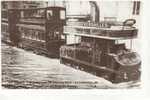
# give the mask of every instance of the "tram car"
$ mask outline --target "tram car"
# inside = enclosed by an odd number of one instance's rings
[[[10,38],[9,39],[11,43],[11,44],[22,48],[32,50],[37,53],[44,54],[45,54],[51,57],[59,57],[59,49],[61,45],[65,44],[65,36],[64,38],[62,34],[63,32],[63,27],[66,23],[66,9],[62,7],[47,7],[45,8],[41,8],[15,9],[8,9],[8,35],[4,37]],[[5,39],[3,38],[3,40],[7,40]]]
[[[90,73],[104,78],[114,83],[131,81],[140,79],[140,69],[141,61],[139,56],[137,53],[126,47],[125,43],[121,43],[118,41],[127,40],[133,41],[131,40],[137,37],[137,30],[133,25],[136,21],[132,19],[129,19],[119,25],[117,24],[104,23],[104,22],[93,25],[92,26],[88,23],[82,25],[74,26],[67,26],[66,25],[64,34],[67,35],[74,35],[75,39],[73,44],[70,44],[62,46],[60,50],[60,59],[61,63],[74,67],[74,68],[89,72]],[[78,38],[78,42],[76,38],[76,36]]]
[[[3,9],[2,12],[2,41],[6,42],[18,47],[31,50],[37,53],[43,53],[51,57],[60,57],[60,62],[64,64],[70,65],[75,68],[89,72],[93,74],[104,78],[115,83],[120,82],[131,81],[140,79],[140,69],[141,61],[139,55],[131,49],[128,49],[124,43],[120,43],[117,41],[124,40],[131,40],[137,37],[137,29],[132,25],[135,24],[135,20],[131,19],[126,20],[122,23],[110,22],[91,23],[87,22],[64,26],[66,25],[66,9],[62,7],[46,7],[48,8],[43,8],[21,9],[7,9],[9,10]],[[71,35],[75,35],[74,44],[66,44],[67,35]],[[80,40],[76,43],[76,36]]]

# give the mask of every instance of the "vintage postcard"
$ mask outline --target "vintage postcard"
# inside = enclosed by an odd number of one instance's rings
[[[150,97],[148,92],[150,80],[149,77],[149,63],[148,59],[149,55],[149,36],[148,23],[149,7],[148,0],[122,0],[1,0],[1,33],[0,37],[1,41],[1,65],[0,98],[2,100],[20,100],[19,97],[23,100],[43,100],[47,99],[58,100],[67,100],[65,99],[74,100],[82,99],[91,100],[108,100],[112,99],[117,100],[149,100]]]
[[[60,1],[54,0],[50,1],[1,1],[1,50],[2,60],[1,64],[2,74],[2,81],[1,83],[2,89],[73,89],[124,89],[141,88],[141,65],[142,61],[141,56],[141,29],[142,1],[72,1],[64,0]]]
[[[142,1],[89,1],[78,1],[63,0],[61,1],[56,0],[44,1],[22,1],[1,1],[1,50],[2,60],[1,64],[2,76],[2,81],[1,83],[2,89],[136,89],[141,89],[141,66],[142,62],[141,55],[141,39],[142,35],[141,30]]]

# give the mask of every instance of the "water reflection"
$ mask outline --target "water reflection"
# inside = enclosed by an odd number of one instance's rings
[[[58,59],[53,59],[41,56],[34,54],[31,52],[16,48],[16,47],[9,46],[5,44],[2,44],[2,84],[3,88],[16,89],[20,88],[31,89],[52,89],[69,88],[74,89],[79,88],[86,89],[101,88],[99,89],[118,88],[139,88],[140,84],[140,82],[132,82],[116,84],[112,84],[112,83],[102,78],[94,76],[88,73],[74,69],[68,66],[60,64]]]

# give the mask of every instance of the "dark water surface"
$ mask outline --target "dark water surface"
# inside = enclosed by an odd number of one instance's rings
[[[116,84],[112,84],[112,83],[104,79],[90,74],[79,70],[74,69],[68,66],[61,64],[60,65],[59,59],[53,59],[38,55],[35,54],[30,51],[25,51],[25,50],[10,46],[9,46],[5,44],[3,42],[1,47],[2,49],[2,86],[5,90],[5,88],[14,89],[61,89],[65,88],[74,89],[93,89],[97,88],[98,89],[102,89],[129,88],[139,88],[140,86],[140,82],[129,82]]]

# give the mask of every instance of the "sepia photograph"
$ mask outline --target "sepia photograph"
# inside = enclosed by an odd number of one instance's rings
[[[141,76],[142,71],[141,68],[143,62],[141,58],[142,53],[141,48],[142,45],[141,40],[142,35],[141,31],[142,1],[109,1],[101,0],[97,1],[85,0],[87,1],[81,0],[74,1],[68,0],[50,0],[44,1],[20,0],[18,1],[1,1],[1,79],[1,88],[5,90],[10,89],[140,89],[142,81]]]

